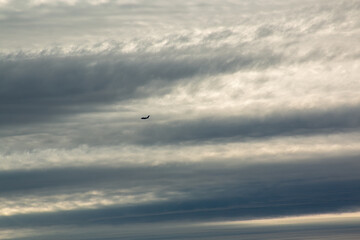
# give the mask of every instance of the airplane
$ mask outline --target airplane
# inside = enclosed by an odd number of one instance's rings
[[[141,117],[141,119],[147,119],[151,116],[149,115],[146,117]]]

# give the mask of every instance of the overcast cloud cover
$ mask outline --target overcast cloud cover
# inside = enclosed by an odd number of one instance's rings
[[[245,239],[359,239],[360,233],[360,94],[360,2],[356,0],[209,0],[154,1],[138,0],[0,0],[0,239]],[[139,120],[149,114],[151,119]]]

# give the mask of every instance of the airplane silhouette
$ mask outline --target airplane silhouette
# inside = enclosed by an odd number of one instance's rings
[[[149,115],[146,117],[141,117],[141,119],[147,119],[151,116]]]

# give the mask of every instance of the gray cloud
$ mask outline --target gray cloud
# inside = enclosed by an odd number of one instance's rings
[[[28,231],[34,235],[27,236],[26,239],[36,240],[41,239],[52,239],[57,240],[69,238],[78,240],[83,239],[89,239],[100,236],[97,232],[102,232],[101,237],[108,239],[119,239],[119,238],[136,240],[149,239],[168,239],[172,238],[196,240],[197,239],[207,239],[216,240],[223,239],[228,240],[240,237],[251,240],[268,239],[272,240],[303,239],[318,239],[325,238],[331,240],[337,240],[344,239],[355,240],[358,238],[359,230],[355,224],[350,224],[346,225],[340,224],[318,224],[310,226],[306,225],[296,226],[258,226],[254,227],[250,226],[224,226],[218,227],[210,226],[198,226],[175,224],[168,226],[165,228],[161,225],[154,224],[146,225],[139,225],[122,227],[118,225],[111,227],[100,226],[89,228],[80,228],[79,230],[70,228],[59,228],[40,229],[44,232],[40,236],[34,232],[41,230],[35,228]],[[19,240],[24,238],[10,238]],[[19,231],[18,229],[13,231]]]
[[[172,53],[167,52],[163,54],[155,54],[104,55],[64,57],[41,57],[33,59],[13,60],[0,62],[0,102],[1,100],[0,111],[2,115],[1,124],[7,124],[22,123],[45,120],[54,115],[75,113],[93,110],[100,104],[129,99],[143,97],[145,93],[136,91],[140,86],[154,90],[148,94],[162,94],[167,85],[181,79],[202,75],[215,74],[234,71],[243,68],[264,67],[278,63],[280,57],[275,54],[262,54],[258,56],[250,54],[240,54],[223,53],[219,55],[215,53],[207,55],[195,55],[188,56],[180,52]],[[160,91],[152,86],[161,86]]]
[[[294,136],[305,136],[323,134],[328,134],[358,132],[360,124],[359,107],[349,105],[336,108],[289,111],[277,112],[262,116],[251,117],[238,115],[232,116],[216,116],[200,117],[189,120],[184,119],[163,121],[155,116],[146,124],[140,122],[129,125],[120,126],[115,122],[108,122],[105,127],[101,125],[97,127],[93,126],[91,128],[79,126],[72,134],[71,141],[73,145],[86,144],[93,146],[98,146],[124,144],[153,145],[197,144],[202,143],[215,143],[242,142],[253,141],[275,137]]]
[[[155,143],[174,143],[186,141],[203,141],[226,138],[235,138],[240,141],[255,138],[260,138],[283,135],[296,135],[322,133],[331,133],[345,131],[353,131],[358,129],[360,122],[360,116],[357,115],[358,109],[357,105],[352,107],[343,107],[339,109],[309,111],[277,114],[256,118],[249,118],[235,117],[223,119],[209,118],[198,119],[194,121],[182,122],[176,122],[165,124],[154,124],[140,131],[137,137],[140,143],[154,144]]]
[[[178,220],[202,220],[230,218],[235,217],[241,219],[290,215],[324,213],[357,208],[360,197],[356,190],[360,183],[358,175],[359,168],[358,157],[340,159],[336,158],[294,163],[261,164],[239,167],[222,167],[218,164],[204,166],[195,164],[189,165],[173,165],[145,168],[103,168],[53,169],[38,171],[1,173],[0,177],[1,181],[0,190],[2,196],[22,196],[25,205],[27,196],[33,196],[53,195],[62,194],[78,192],[85,192],[98,189],[107,190],[133,190],[140,193],[151,191],[159,197],[172,196],[168,193],[179,193],[166,201],[150,203],[138,203],[132,206],[100,206],[94,210],[84,210],[62,211],[50,213],[1,216],[0,221],[1,228],[13,226],[16,221],[18,227],[71,224],[102,224]],[[111,196],[104,195],[104,201]]]
[[[168,90],[175,81],[184,81],[197,76],[205,77],[248,69],[261,70],[271,67],[315,61],[330,61],[356,58],[356,48],[351,51],[342,44],[334,43],[324,45],[322,40],[328,40],[326,35],[317,35],[317,31],[328,31],[330,23],[340,27],[343,22],[347,23],[346,28],[352,29],[352,12],[360,9],[354,1],[339,3],[339,10],[329,13],[333,8],[325,4],[311,10],[311,15],[320,15],[316,18],[308,18],[303,7],[290,19],[290,23],[281,22],[277,23],[272,15],[268,23],[259,22],[249,17],[247,23],[237,28],[224,27],[197,34],[190,32],[165,34],[161,37],[150,36],[146,41],[142,35],[121,41],[107,39],[102,42],[97,40],[95,44],[87,44],[75,43],[72,47],[62,46],[40,48],[34,55],[25,50],[10,50],[9,54],[2,53],[3,59],[0,63],[0,111],[2,115],[1,124],[45,121],[57,115],[93,111],[101,104],[117,101],[162,94]],[[55,4],[45,3],[38,6],[22,5],[17,0],[8,4],[23,10],[12,13],[10,7],[3,10],[3,14],[13,16],[31,14],[18,25],[22,26],[36,15],[39,16],[41,24],[51,24],[51,21],[41,21],[52,16],[57,27],[61,21],[67,21],[67,15],[74,17],[76,11],[85,12],[96,9],[97,13],[90,11],[88,15],[95,14],[92,19],[97,22],[103,22],[95,16],[104,16],[107,11],[111,12],[130,7],[126,4],[117,4],[113,1],[95,6],[84,0],[71,5],[59,2]],[[160,1],[150,6],[141,2],[131,5],[130,9],[137,11],[151,11],[144,14],[151,16],[153,11],[161,11],[157,7],[161,6],[168,10],[180,5],[182,13],[186,12],[183,4],[179,1],[173,6]],[[249,3],[235,7],[249,11],[253,6]],[[133,54],[122,52],[131,44],[135,45]],[[308,37],[313,35],[319,38],[308,46]],[[265,9],[270,12],[274,11],[271,4],[266,4]],[[138,89],[141,87],[152,90],[145,94]],[[297,25],[296,18],[304,20],[304,25]],[[10,23],[17,23],[11,18]],[[276,39],[265,39],[270,36]],[[67,48],[73,49],[66,53]],[[353,41],[350,36],[347,41]],[[41,14],[34,14],[38,10]],[[256,5],[258,9],[263,7]],[[39,23],[33,23],[36,27]]]
[[[1,164],[0,179],[0,238],[5,239],[229,239],[239,238],[254,239],[358,239],[358,220],[299,224],[283,226],[218,225],[209,227],[212,221],[239,220],[358,211],[360,198],[359,155],[358,135],[360,123],[358,89],[358,37],[360,4],[355,0],[332,1],[321,0],[314,4],[311,0],[232,1],[174,1],[156,0],[62,1],[58,0],[30,1],[0,1],[0,31],[2,35],[0,46],[0,158]],[[139,119],[142,113],[152,115],[146,122]]]

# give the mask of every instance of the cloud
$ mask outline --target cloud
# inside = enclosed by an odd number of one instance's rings
[[[26,197],[22,196],[18,197],[14,196],[6,198],[2,198],[2,209],[1,216],[10,216],[24,214],[41,213],[78,210],[85,209],[92,209],[103,208],[107,206],[131,206],[143,203],[159,202],[167,200],[164,195],[162,198],[155,197],[152,192],[144,193],[136,193],[132,194],[131,191],[125,190],[126,191],[105,192],[92,190],[94,191],[79,193],[74,193],[58,194],[47,196],[30,196]],[[18,207],[20,201],[22,207]]]
[[[358,221],[360,216],[358,212],[348,212],[350,213],[328,214],[308,215],[304,215],[292,217],[275,218],[261,219],[250,220],[238,221],[220,222],[206,223],[212,226],[221,225],[248,225],[248,224],[264,226],[271,225],[294,225],[307,224],[311,225],[313,224],[329,222]]]
[[[357,0],[331,1],[290,0],[252,1],[206,1],[84,0],[30,1],[0,1],[0,31],[2,35],[0,46],[0,196],[0,238],[9,239],[119,239],[175,239],[232,239],[236,238],[263,239],[315,238],[354,239],[359,235],[357,221],[323,222],[309,226],[307,218],[296,216],[358,211],[360,196],[357,191],[360,183],[358,157],[360,153],[359,136],[359,71],[358,22],[360,6]],[[283,217],[296,220],[293,226],[264,226],[243,224],[271,222]],[[225,221],[243,221],[241,227]],[[151,118],[145,122],[139,117],[149,114]],[[212,221],[224,223],[214,227]]]
[[[269,64],[273,64],[278,61],[276,55],[263,56],[241,55],[235,55],[231,57],[226,54],[203,56],[182,56],[179,52],[175,55],[144,54],[130,55],[101,55],[78,57],[42,57],[31,59],[2,61],[0,65],[1,71],[1,90],[0,95],[1,103],[0,110],[3,115],[1,122],[5,124],[23,123],[35,121],[39,121],[55,114],[68,114],[91,110],[99,104],[142,97],[146,97],[137,92],[138,88],[151,88],[151,84],[158,86],[162,85],[163,90],[169,84],[179,80],[197,75],[218,74],[245,67],[259,66],[258,58],[265,58],[264,68]],[[147,94],[158,94],[153,87],[153,91]]]
[[[339,3],[337,9],[321,4],[309,12],[306,4],[293,14],[286,3],[275,2],[284,7],[283,11],[274,13],[273,3],[255,7],[267,11],[264,18],[270,20],[265,23],[253,17],[246,15],[248,21],[238,26],[203,26],[194,31],[185,30],[181,27],[167,34],[151,33],[148,37],[140,36],[122,39],[107,37],[102,41],[97,38],[86,43],[72,40],[70,44],[63,42],[55,47],[44,44],[42,48],[11,48],[4,45],[2,53],[3,59],[0,63],[1,77],[0,112],[3,116],[0,124],[21,124],[53,120],[62,115],[68,115],[99,110],[99,105],[159,95],[172,91],[178,82],[203,81],[209,77],[251,70],[257,72],[282,67],[286,69],[306,63],[318,62],[320,64],[335,62],[331,67],[356,58],[358,51],[354,38],[357,27],[353,25],[352,16],[360,9],[354,1]],[[72,13],[80,11],[94,17],[96,21],[102,23],[105,19],[97,19],[92,10],[98,12],[99,8],[105,12],[96,13],[102,16],[109,11],[114,15],[108,6],[112,6],[120,11],[122,6],[112,1],[93,6],[87,1],[75,1],[69,6],[61,3],[61,7],[55,7],[43,0],[39,6],[24,6],[13,0],[10,5],[22,10],[26,19],[31,19],[35,10],[40,12],[39,22],[46,24],[52,21],[41,21],[55,16],[62,16],[53,20],[55,26],[60,26],[63,20],[75,18],[68,10]],[[136,6],[140,9],[150,9],[155,12],[156,5],[168,10],[179,5],[182,13],[186,12],[184,3],[177,2],[172,6],[161,1],[150,5],[138,2]],[[254,8],[251,4],[236,4],[229,2],[237,9],[248,10]],[[338,40],[333,35],[341,30],[349,33]],[[5,16],[13,17],[17,15],[7,8],[2,11]],[[218,3],[206,4],[205,16]],[[153,20],[154,22],[166,20],[166,13]],[[197,12],[197,4],[189,4],[190,8]],[[345,38],[348,43],[353,42],[352,46],[342,44]],[[97,24],[90,24],[97,30]],[[25,23],[20,23],[16,26],[21,27]],[[303,72],[309,66],[305,64]],[[297,87],[302,89],[299,82]],[[274,15],[280,14],[278,19]],[[222,11],[231,11],[227,8]]]
[[[212,164],[171,164],[155,167],[109,168],[71,168],[8,172],[0,174],[3,215],[0,220],[1,227],[9,227],[15,219],[19,227],[32,226],[72,224],[100,224],[158,221],[178,220],[202,220],[230,218],[250,218],[330,212],[357,208],[360,196],[355,191],[360,183],[356,173],[360,169],[356,157],[338,158],[292,163],[258,163],[246,166],[224,166],[220,163]]]
[[[245,118],[237,117],[222,119],[210,118],[197,119],[194,121],[176,122],[165,124],[154,124],[144,127],[137,136],[138,142],[148,144],[172,144],[185,141],[207,141],[215,139],[230,138],[236,137],[240,140],[246,140],[250,138],[261,138],[282,135],[294,135],[311,134],[325,132],[330,133],[353,130],[357,130],[359,123],[359,116],[356,117],[357,107],[348,109],[345,107],[327,111],[320,111],[284,114],[275,114],[271,116],[259,118]]]
[[[214,226],[203,224],[197,224],[175,223],[169,222],[167,225],[154,223],[129,225],[125,226],[118,225],[108,226],[103,225],[87,227],[79,227],[75,228],[67,226],[66,228],[56,227],[27,228],[19,229],[13,229],[1,232],[2,236],[7,237],[11,236],[15,239],[21,239],[25,236],[29,239],[62,239],[66,238],[79,239],[88,239],[95,236],[100,236],[98,233],[101,232],[101,236],[109,239],[116,239],[120,238],[133,239],[167,239],[176,237],[180,237],[188,239],[233,239],[239,236],[249,239],[261,239],[265,238],[273,240],[294,238],[299,239],[305,239],[324,238],[333,240],[346,239],[356,240],[359,233],[356,220],[352,221],[348,225],[330,223],[326,221],[315,225],[309,226],[305,224],[301,224],[294,226],[254,226],[244,225],[246,226],[228,224],[220,226]]]
[[[347,157],[360,155],[359,134],[353,133],[327,134],[325,138],[323,134],[311,135],[274,137],[266,139],[255,139],[248,141],[237,141],[217,140],[210,143],[202,142],[184,144],[135,146],[125,144],[106,146],[95,145],[91,146],[83,145],[78,146],[77,141],[71,142],[72,136],[66,133],[64,138],[36,135],[3,138],[4,143],[1,147],[2,159],[1,171],[12,171],[72,167],[119,167],[159,166],[169,164],[200,163],[204,164],[221,163],[226,166],[238,165],[243,166],[251,164],[266,163],[307,161],[311,159],[319,159],[329,157]]]

